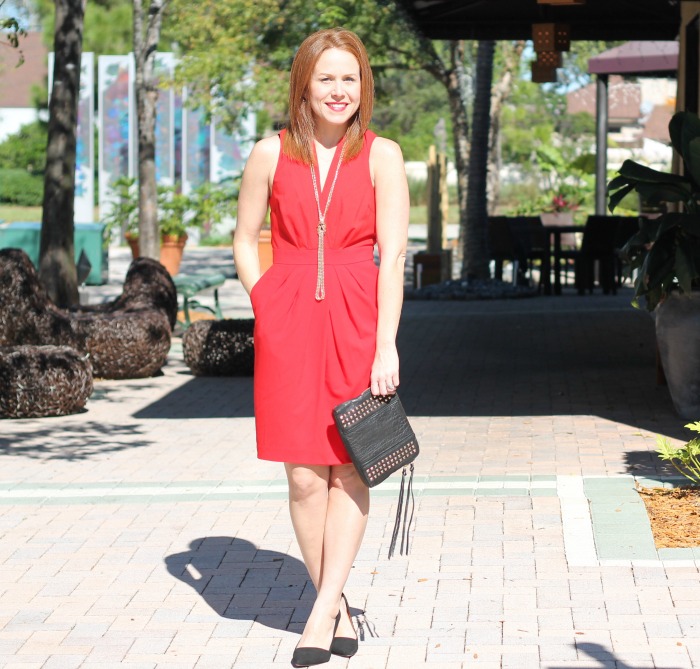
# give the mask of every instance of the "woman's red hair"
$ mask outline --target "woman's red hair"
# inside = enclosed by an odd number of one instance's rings
[[[305,39],[299,48],[293,62],[290,75],[289,96],[289,124],[284,138],[283,149],[284,153],[291,158],[310,165],[314,162],[313,141],[315,125],[313,113],[305,100],[308,96],[308,89],[315,66],[322,53],[327,49],[336,48],[352,54],[359,63],[361,86],[360,102],[358,110],[350,120],[346,135],[344,154],[344,161],[352,159],[361,151],[365,132],[369,125],[372,116],[374,93],[374,80],[365,47],[359,37],[353,32],[339,28],[317,31]]]

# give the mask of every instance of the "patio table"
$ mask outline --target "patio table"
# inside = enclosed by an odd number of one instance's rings
[[[561,242],[563,234],[578,233],[583,233],[583,227],[575,225],[567,225],[563,226],[555,225],[544,225],[549,242],[550,257],[553,257],[554,280],[553,293],[560,296],[562,292],[561,275],[562,246]],[[552,286],[550,277],[546,275],[544,283],[544,292],[548,295],[552,294]]]

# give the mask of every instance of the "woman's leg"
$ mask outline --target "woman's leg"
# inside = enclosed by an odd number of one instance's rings
[[[289,507],[293,528],[307,569],[314,585],[318,592],[320,580],[323,551],[324,534],[329,496],[328,490],[330,470],[330,466],[315,466],[284,463],[289,485]]]
[[[335,618],[340,610],[340,597],[361,544],[366,527],[369,508],[369,490],[358,476],[354,464],[331,466],[328,483],[328,498],[323,535],[322,556],[317,598],[299,644],[304,646],[329,647]],[[346,615],[341,615],[341,622],[337,631],[337,636],[354,637],[352,626]]]

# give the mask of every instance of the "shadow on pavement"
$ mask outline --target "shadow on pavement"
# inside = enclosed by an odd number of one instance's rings
[[[42,418],[42,427],[34,429],[30,432],[5,430],[0,438],[0,455],[20,456],[50,460],[60,460],[75,461],[84,460],[94,456],[117,452],[138,447],[150,445],[150,441],[143,439],[141,427],[137,424],[128,425],[110,424],[107,428],[102,422],[90,421],[83,423],[74,422],[67,425],[63,423],[58,427],[51,424],[51,418]],[[56,438],[57,428],[61,433],[60,444]]]
[[[614,652],[611,651],[601,644],[590,642],[575,643],[578,651],[590,657],[591,659],[600,663],[600,669],[606,669],[610,668],[621,669],[639,669],[634,664],[630,664],[617,658]],[[681,669],[681,667],[662,666],[656,665],[659,669]],[[549,665],[546,669],[566,669],[563,666]],[[645,667],[649,664],[645,662]]]
[[[304,623],[303,619],[295,620],[295,610],[300,610],[300,600],[305,587],[312,587],[305,566],[300,560],[279,552],[258,549],[253,543],[239,538],[223,536],[197,538],[190,543],[190,550],[167,556],[164,561],[168,572],[197,592],[212,609],[221,616],[228,619],[254,621],[273,629],[286,630],[292,622]]]
[[[623,302],[620,307],[595,310],[594,297],[580,298],[586,309],[557,309],[556,298],[536,298],[501,307],[488,303],[465,304],[423,303],[407,310],[398,336],[402,363],[401,397],[408,414],[416,416],[493,416],[592,415],[674,437],[683,436],[682,420],[675,414],[667,388],[655,384],[655,338],[653,321],[647,314],[632,309]]]
[[[591,415],[673,437],[684,437],[683,421],[676,416],[667,388],[655,385],[655,341],[653,320],[645,313],[630,308],[624,296],[615,298],[615,303],[600,295],[580,298],[539,298],[510,302],[407,302],[399,333],[399,349],[401,357],[401,397],[409,416],[564,416]],[[136,418],[248,417],[253,415],[251,378],[202,378],[194,378],[137,414]]]
[[[165,396],[133,414],[135,419],[171,419],[194,418],[236,418],[253,416],[253,384],[252,377],[192,377],[191,379]]]

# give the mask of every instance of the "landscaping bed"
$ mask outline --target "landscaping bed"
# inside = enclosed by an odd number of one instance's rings
[[[696,488],[678,487],[680,488],[665,488],[639,489],[640,495],[645,504],[652,528],[656,548],[671,548],[694,547],[700,546],[700,489]]]

